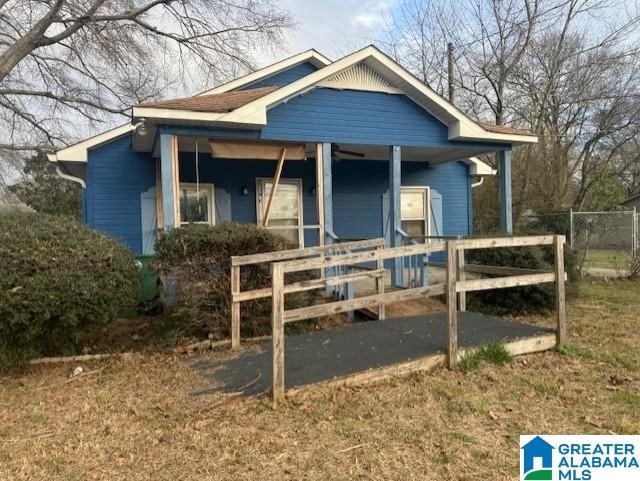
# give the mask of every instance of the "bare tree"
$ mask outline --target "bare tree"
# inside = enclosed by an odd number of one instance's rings
[[[7,152],[25,151],[67,144],[92,128],[109,126],[126,115],[130,105],[175,93],[194,93],[236,75],[254,69],[255,51],[278,48],[283,31],[294,25],[288,15],[272,0],[0,0],[0,155],[7,160]]]
[[[407,0],[390,22],[385,46],[389,52],[443,95],[446,87],[446,42],[453,42],[456,55],[455,81],[457,105],[475,118],[533,130],[539,134],[540,144],[517,149],[514,156],[514,211],[516,215],[526,209],[548,210],[573,205],[578,208],[584,205],[594,183],[604,171],[624,179],[634,178],[629,172],[638,160],[633,148],[638,142],[640,74],[638,45],[640,21],[636,4],[619,0],[437,0],[431,1]],[[485,182],[484,189],[496,189],[495,182]],[[493,210],[497,205],[493,200],[487,202]],[[495,193],[481,199],[495,199]]]

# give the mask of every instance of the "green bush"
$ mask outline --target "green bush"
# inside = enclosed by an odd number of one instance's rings
[[[31,357],[77,353],[88,337],[134,303],[138,286],[134,258],[126,247],[111,238],[93,231],[74,221],[63,217],[32,213],[9,213],[0,215],[0,363],[7,364],[26,360]]]
[[[211,332],[217,338],[228,337],[230,332],[230,257],[235,256],[289,249],[295,247],[284,238],[264,229],[252,225],[229,223],[224,223],[217,225],[193,224],[172,230],[164,235],[156,242],[154,267],[164,279],[171,278],[176,280],[177,302],[179,310],[189,312],[190,329],[193,334]],[[241,303],[241,333],[243,337],[270,334],[271,300],[267,298]],[[244,291],[271,286],[270,264],[261,264],[241,267],[241,286]],[[287,307],[309,303],[313,297],[313,293],[301,293],[297,295],[287,296]],[[287,281],[293,280],[293,276],[287,276]]]
[[[488,314],[501,315],[522,315],[543,314],[553,309],[555,305],[555,287],[553,283],[528,286],[472,292],[467,294],[467,309]],[[478,264],[492,266],[503,266],[550,271],[554,271],[554,246],[527,246],[518,247],[487,249],[479,249],[466,251],[466,262],[470,264]],[[564,259],[568,281],[566,285],[566,298],[571,299],[577,294],[579,275],[576,266],[576,255],[566,247]],[[489,277],[501,277],[499,276],[485,276]]]

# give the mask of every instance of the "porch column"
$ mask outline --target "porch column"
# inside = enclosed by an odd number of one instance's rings
[[[389,170],[389,204],[390,220],[389,224],[391,247],[398,247],[402,245],[402,237],[399,231],[401,228],[401,146],[390,146],[389,153],[390,157]],[[403,279],[403,270],[404,258],[394,258],[391,273],[393,286],[401,287]]]
[[[331,236],[326,234],[327,232],[334,233],[333,228],[332,186],[332,166],[331,143],[322,143],[322,170],[323,182],[322,199],[324,219],[324,229],[322,233],[326,244],[332,244],[333,240]],[[320,193],[316,192],[318,196]]]
[[[512,152],[510,148],[509,150],[499,151],[499,184],[500,206],[500,221],[501,231],[508,234],[513,234],[512,203]]]
[[[166,232],[178,226],[179,218],[179,198],[178,194],[179,190],[178,151],[177,136],[169,134],[160,134],[160,165],[162,196],[163,224],[164,231]]]

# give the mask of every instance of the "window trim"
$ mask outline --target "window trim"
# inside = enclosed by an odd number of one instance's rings
[[[425,203],[426,203],[424,211],[425,213],[425,234],[427,237],[426,242],[430,242],[432,240],[427,238],[431,235],[431,190],[429,186],[401,186],[401,197],[403,192],[415,192],[426,193],[425,198]],[[413,220],[421,220],[419,219],[404,219],[401,212],[400,221],[401,222],[404,220],[410,221]],[[402,205],[402,197],[401,199],[401,207]]]
[[[190,182],[180,182],[179,185],[180,192],[183,187],[192,188],[200,190],[205,190],[209,191],[208,221],[204,222],[194,222],[182,221],[181,216],[181,211],[178,212],[178,225],[181,226],[191,224],[207,224],[212,226],[216,224],[215,217],[215,185],[212,183],[200,183],[198,184]]]
[[[279,184],[288,183],[297,185],[298,189],[298,209],[299,215],[298,220],[298,224],[290,226],[290,229],[297,228],[298,232],[298,236],[299,248],[304,248],[304,229],[301,229],[304,225],[303,198],[304,194],[303,189],[303,182],[302,178],[284,178],[280,177]],[[256,224],[261,227],[262,223],[262,212],[260,202],[261,193],[260,188],[261,182],[269,181],[273,182],[275,177],[256,177],[256,192]],[[282,229],[274,229],[268,228],[277,232]]]

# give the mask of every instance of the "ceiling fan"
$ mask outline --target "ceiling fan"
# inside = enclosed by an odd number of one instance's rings
[[[365,153],[361,152],[346,150],[341,149],[338,144],[332,143],[331,146],[331,152],[332,160],[338,160],[337,154],[342,154],[356,157],[361,158],[365,158]]]

